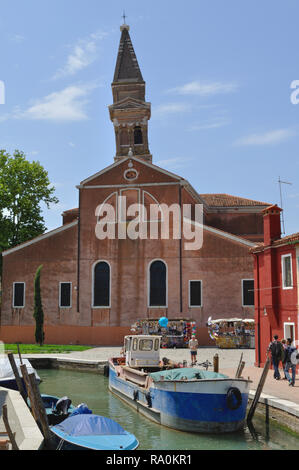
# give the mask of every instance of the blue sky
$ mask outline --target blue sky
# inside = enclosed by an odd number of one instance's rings
[[[48,230],[61,225],[61,212],[78,206],[78,191],[75,186],[84,179],[112,163],[115,152],[114,132],[107,108],[112,102],[111,87],[120,37],[121,14],[125,10],[136,55],[147,86],[146,97],[152,104],[152,117],[149,123],[149,139],[153,162],[188,179],[199,193],[226,193],[263,201],[280,204],[278,178],[293,184],[282,186],[286,234],[299,231],[299,106],[291,103],[291,83],[299,78],[298,20],[299,4],[297,0],[242,0],[189,0],[185,3],[175,0],[152,1],[118,0],[111,2],[96,0],[3,0],[1,4],[0,25],[0,51],[1,57],[0,80],[5,83],[6,101],[0,107],[0,147],[12,152],[16,148],[24,151],[30,160],[39,160],[48,171],[61,203],[44,214]]]

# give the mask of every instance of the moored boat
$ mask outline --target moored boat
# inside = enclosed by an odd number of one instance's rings
[[[223,374],[191,367],[170,368],[162,364],[159,357],[160,343],[160,337],[152,335],[131,335],[125,337],[125,357],[113,358],[109,359],[109,389],[132,406],[139,412],[156,422],[169,427],[183,431],[209,433],[221,433],[237,431],[244,426],[248,400],[249,386],[252,381],[242,378],[231,378]]]
[[[89,414],[79,414],[68,418],[61,423],[50,428],[56,441],[58,450],[134,450],[138,447],[139,443],[135,436],[122,428],[118,423],[109,418],[97,415]]]
[[[14,390],[18,390],[16,380],[8,358],[5,356],[0,357],[0,386],[6,388]],[[34,373],[38,384],[42,381],[41,380],[36,371],[32,366],[28,359],[22,359],[22,364],[25,364],[28,372],[28,374]],[[23,382],[21,370],[20,368],[21,362],[19,358],[15,358],[15,362],[20,376]],[[24,382],[23,381],[24,390],[26,390]]]
[[[61,398],[51,395],[45,394],[41,394],[42,401],[44,405],[49,425],[53,425],[58,424],[67,418],[71,413],[75,411],[75,407],[71,404],[71,400],[66,397]],[[27,397],[27,405],[31,408],[30,400]]]

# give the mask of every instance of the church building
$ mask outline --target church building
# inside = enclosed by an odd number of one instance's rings
[[[128,24],[121,25],[121,35],[112,87],[113,104],[108,109],[115,133],[116,152],[110,166],[83,180],[78,186],[78,207],[64,212],[61,226],[36,238],[3,252],[3,290],[0,327],[0,340],[7,342],[34,342],[34,279],[37,268],[42,264],[41,283],[46,343],[66,344],[117,345],[122,344],[124,335],[130,333],[131,325],[138,320],[165,317],[195,321],[200,345],[209,344],[207,318],[254,318],[254,291],[253,258],[249,250],[264,238],[262,213],[270,204],[227,194],[200,194],[182,177],[155,165],[148,144],[148,127],[151,115],[151,104],[145,99],[145,83],[131,41]],[[132,214],[125,213],[119,202],[126,200],[126,207],[138,204],[147,209],[154,205],[162,207],[178,206],[182,222],[184,205],[191,207],[190,219],[202,229],[203,244],[195,250],[187,249],[184,237],[137,238],[119,236],[132,220]],[[105,239],[99,235],[101,209],[108,205],[114,209],[115,218],[106,225],[117,236]],[[143,219],[145,225],[156,222],[159,231],[163,216],[163,210],[155,221],[146,209]],[[202,222],[197,224],[193,210],[198,204],[203,209]],[[170,236],[175,231],[172,225]]]

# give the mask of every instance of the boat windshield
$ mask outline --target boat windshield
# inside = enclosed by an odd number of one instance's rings
[[[151,351],[153,348],[153,340],[149,339],[141,339],[139,342],[139,350],[142,351]]]

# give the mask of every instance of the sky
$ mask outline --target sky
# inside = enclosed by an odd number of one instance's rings
[[[299,0],[188,0],[184,3],[177,0],[150,1],[116,0],[110,2],[97,0],[2,0],[0,19],[0,82],[5,88],[5,103],[0,105],[0,147],[11,153],[16,149],[24,151],[29,161],[38,160],[48,172],[51,183],[55,186],[59,204],[43,210],[47,228],[52,229],[62,225],[62,211],[78,206],[78,183],[114,162],[115,142],[113,126],[109,118],[108,106],[112,103],[111,87],[119,44],[123,11],[130,26],[130,34],[141,71],[146,84],[146,98],[152,105],[152,116],[149,122],[149,143],[154,163],[187,179],[199,193],[225,193],[265,202],[281,204],[278,179],[290,183],[281,185],[285,227],[285,234],[299,232],[299,98],[290,86],[299,86]]]

